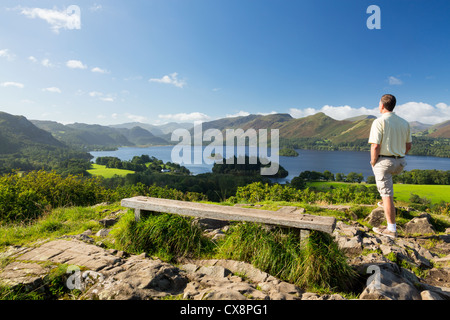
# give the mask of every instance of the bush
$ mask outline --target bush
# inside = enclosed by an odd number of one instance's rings
[[[145,219],[135,222],[133,214],[128,214],[121,219],[117,228],[113,229],[112,233],[119,248],[128,252],[137,254],[145,252],[151,255],[156,255],[167,261],[173,260],[173,258],[186,256],[193,257],[199,257],[204,253],[212,250],[213,244],[210,240],[203,236],[203,233],[200,227],[191,223],[192,219],[176,215],[164,214],[151,215]]]
[[[346,257],[340,250],[330,235],[313,231],[305,244],[304,248],[300,247],[299,235],[292,232],[285,233],[280,227],[273,231],[268,231],[258,224],[248,223],[234,225],[223,244],[218,247],[218,256],[221,258],[238,260],[247,262],[264,271],[283,280],[297,285],[303,288],[319,288],[332,290],[349,291],[355,283],[357,273],[346,263]]]
[[[9,174],[0,176],[0,221],[25,220],[38,218],[45,210],[53,208],[65,206],[85,206],[92,205],[104,199],[105,193],[105,189],[101,187],[99,180],[96,178],[85,178],[81,176],[75,176],[71,175],[64,177],[53,172],[48,172],[42,171],[34,171],[20,176],[17,174]]]

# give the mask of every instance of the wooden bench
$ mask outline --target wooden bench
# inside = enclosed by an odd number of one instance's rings
[[[315,230],[331,234],[335,228],[336,222],[335,217],[317,216],[299,213],[296,207],[288,208],[284,208],[277,211],[272,211],[249,208],[236,207],[174,200],[139,196],[134,198],[122,199],[121,206],[134,209],[135,215],[135,220],[139,221],[142,214],[146,212],[161,212],[196,217],[225,221],[243,221],[259,223],[297,229],[300,229],[300,239],[302,240],[309,236],[310,230]]]

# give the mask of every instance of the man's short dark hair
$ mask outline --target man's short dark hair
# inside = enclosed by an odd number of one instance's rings
[[[387,110],[392,112],[394,109],[396,105],[396,97],[390,94],[386,94],[382,96],[381,101],[383,105]]]

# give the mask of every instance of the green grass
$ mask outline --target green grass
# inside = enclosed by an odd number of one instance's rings
[[[425,197],[433,203],[438,203],[442,201],[450,202],[450,185],[420,185],[398,184],[394,184],[394,191],[396,199],[400,201],[408,202],[411,194],[416,194],[423,198]]]
[[[128,174],[136,173],[134,171],[119,169],[111,168],[107,168],[104,165],[92,164],[93,169],[88,170],[86,171],[92,175],[104,176],[102,177],[106,178],[110,178],[116,175],[121,176],[125,176]]]
[[[72,207],[70,208],[61,208],[55,209],[33,222],[25,223],[12,223],[0,225],[0,251],[4,248],[11,245],[18,245],[23,246],[44,239],[53,239],[65,235],[77,235],[89,229],[94,233],[104,227],[97,221],[108,215],[108,212],[101,212],[107,207],[98,207],[94,208],[88,207]],[[110,209],[118,207],[118,205],[111,205],[106,208]]]
[[[355,283],[356,273],[348,264],[345,256],[340,250],[330,235],[318,232],[312,232],[305,246],[301,247],[298,233],[285,231],[281,228],[269,231],[259,224],[249,223],[237,223],[227,232],[225,240],[221,240],[216,243],[205,237],[198,226],[191,223],[192,219],[168,214],[151,215],[136,223],[133,214],[129,211],[114,228],[111,234],[115,240],[116,249],[136,254],[144,252],[150,255],[155,255],[168,262],[176,262],[178,258],[186,256],[195,259],[233,259],[247,262],[268,273],[304,288],[345,291],[350,290]]]
[[[403,184],[394,184],[394,195],[397,201],[408,202],[411,194],[417,194],[422,198],[426,198],[431,201],[432,205],[441,202],[441,201],[450,202],[450,185],[425,185]],[[351,184],[342,182],[307,182],[307,186],[315,188],[315,189],[328,190],[332,187],[333,188],[344,188]],[[375,186],[371,184],[361,184],[370,187],[368,186]]]

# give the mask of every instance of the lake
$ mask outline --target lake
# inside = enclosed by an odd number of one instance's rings
[[[274,180],[280,183],[283,183],[290,180],[304,171],[313,171],[324,172],[326,169],[335,174],[340,173],[347,174],[351,172],[362,173],[365,179],[373,174],[370,164],[370,153],[357,151],[332,151],[304,150],[295,150],[299,153],[299,157],[279,157],[280,164],[290,173],[286,178]],[[139,156],[145,154],[152,156],[165,162],[172,162],[171,155],[173,146],[156,146],[143,148],[131,147],[122,147],[115,151],[94,151],[90,152],[94,157],[93,162],[98,157],[109,156],[116,157],[124,161],[130,160],[135,156]],[[446,158],[419,156],[411,156],[406,156],[407,166],[405,170],[422,169],[450,170],[450,159]],[[193,175],[204,173],[211,172],[213,165],[202,162],[202,164],[181,164],[190,170]],[[192,147],[192,159],[194,159],[194,154],[202,154],[204,147]],[[243,153],[242,149],[234,151],[237,156]],[[269,151],[269,156],[271,155],[271,151]]]

